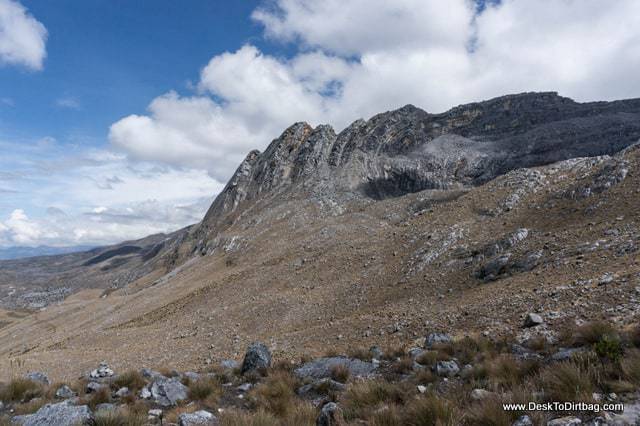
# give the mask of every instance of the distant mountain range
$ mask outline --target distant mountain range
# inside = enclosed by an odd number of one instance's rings
[[[0,248],[0,260],[8,260],[32,257],[56,255],[85,251],[92,249],[92,246],[55,247],[45,246],[40,246],[36,247],[12,247]]]

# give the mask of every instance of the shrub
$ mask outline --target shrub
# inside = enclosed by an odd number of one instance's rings
[[[341,383],[346,383],[350,376],[350,371],[347,365],[341,364],[333,365],[330,370],[331,378]]]
[[[599,341],[595,343],[594,350],[600,358],[608,359],[613,362],[618,362],[622,356],[623,352],[623,348],[620,339],[608,335],[604,335]]]
[[[15,379],[8,383],[0,392],[0,400],[16,402],[27,401],[40,396],[44,394],[44,389],[43,385],[28,379],[18,378],[20,379]]]

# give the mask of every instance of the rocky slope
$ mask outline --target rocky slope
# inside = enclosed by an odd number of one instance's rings
[[[523,315],[536,311],[546,322],[534,330],[552,341],[566,325],[602,317],[623,325],[634,320],[640,311],[636,287],[640,287],[640,266],[638,262],[640,189],[640,149],[640,100],[579,104],[550,92],[508,96],[452,109],[444,114],[430,114],[411,106],[357,122],[338,134],[327,126],[293,125],[262,153],[251,152],[199,224],[149,244],[165,243],[148,258],[146,249],[128,253],[110,249],[74,260],[74,270],[57,281],[50,274],[39,285],[55,289],[76,282],[66,299],[36,313],[0,311],[0,372],[32,368],[47,371],[55,378],[72,377],[105,359],[121,371],[129,367],[199,369],[221,358],[239,358],[250,341],[264,340],[277,358],[295,358],[304,353],[319,354],[331,346],[338,351],[351,347],[407,343],[433,328],[455,334],[515,334],[520,341],[531,337],[531,329],[522,329]],[[129,266],[114,265],[114,270],[132,277],[117,286],[100,269],[122,257]],[[64,256],[41,260],[49,269]]]

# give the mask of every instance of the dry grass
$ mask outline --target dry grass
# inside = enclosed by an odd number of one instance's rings
[[[237,410],[229,410],[220,415],[220,426],[279,426],[280,424],[279,420],[271,414],[262,410],[253,413]]]
[[[23,401],[27,402],[32,399],[43,395],[45,390],[44,386],[41,384],[28,379],[18,378],[19,379],[14,379],[1,389],[0,390],[0,400],[4,401],[19,402]]]
[[[217,405],[218,400],[222,393],[222,388],[220,383],[215,378],[202,378],[198,380],[190,382],[188,386],[189,388],[189,399],[199,402],[209,407]]]
[[[296,379],[291,375],[285,372],[280,372],[276,371],[263,382],[256,386],[249,394],[250,400],[253,402],[254,408],[261,409],[278,417],[286,417],[295,407],[296,396],[294,391],[298,384]]]
[[[95,414],[94,426],[142,426],[146,424],[147,420],[145,415],[140,413],[131,412],[127,410],[117,410],[119,411],[107,412],[99,412]]]
[[[111,403],[111,390],[107,387],[103,387],[90,394],[86,395],[86,403],[93,411],[97,405],[104,403]]]
[[[351,420],[358,418],[366,418],[372,414],[382,404],[394,404],[403,405],[408,399],[410,394],[414,393],[413,389],[406,388],[408,384],[394,383],[383,381],[372,380],[372,381],[359,382],[351,385],[343,396],[340,401],[343,406],[344,413],[346,419]]]
[[[45,405],[51,401],[44,398],[36,398],[28,402],[22,404],[16,405],[14,409],[16,415],[30,414],[34,413],[38,410]]]
[[[615,328],[609,323],[600,321],[596,321],[581,325],[573,332],[573,345],[593,345],[605,338],[618,338],[618,334]]]
[[[123,387],[126,387],[133,393],[140,391],[146,384],[146,380],[139,371],[131,370],[120,375],[115,379],[114,384],[118,389],[117,390]]]
[[[545,399],[548,401],[581,401],[588,402],[592,400],[592,395],[595,390],[593,379],[593,375],[594,371],[584,367],[573,361],[568,361],[551,365],[544,368],[540,373],[538,380],[540,388],[545,390]]]
[[[343,364],[338,364],[333,366],[332,366],[330,370],[330,374],[332,379],[341,383],[346,383],[350,376],[350,371],[348,367]]]
[[[624,358],[620,364],[622,372],[625,378],[635,385],[640,386],[640,350],[634,349],[627,352]]]

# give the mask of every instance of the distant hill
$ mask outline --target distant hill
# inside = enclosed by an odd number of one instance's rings
[[[55,247],[45,246],[39,246],[37,247],[12,247],[0,248],[0,260],[8,260],[33,257],[65,254],[90,250],[92,246]]]

